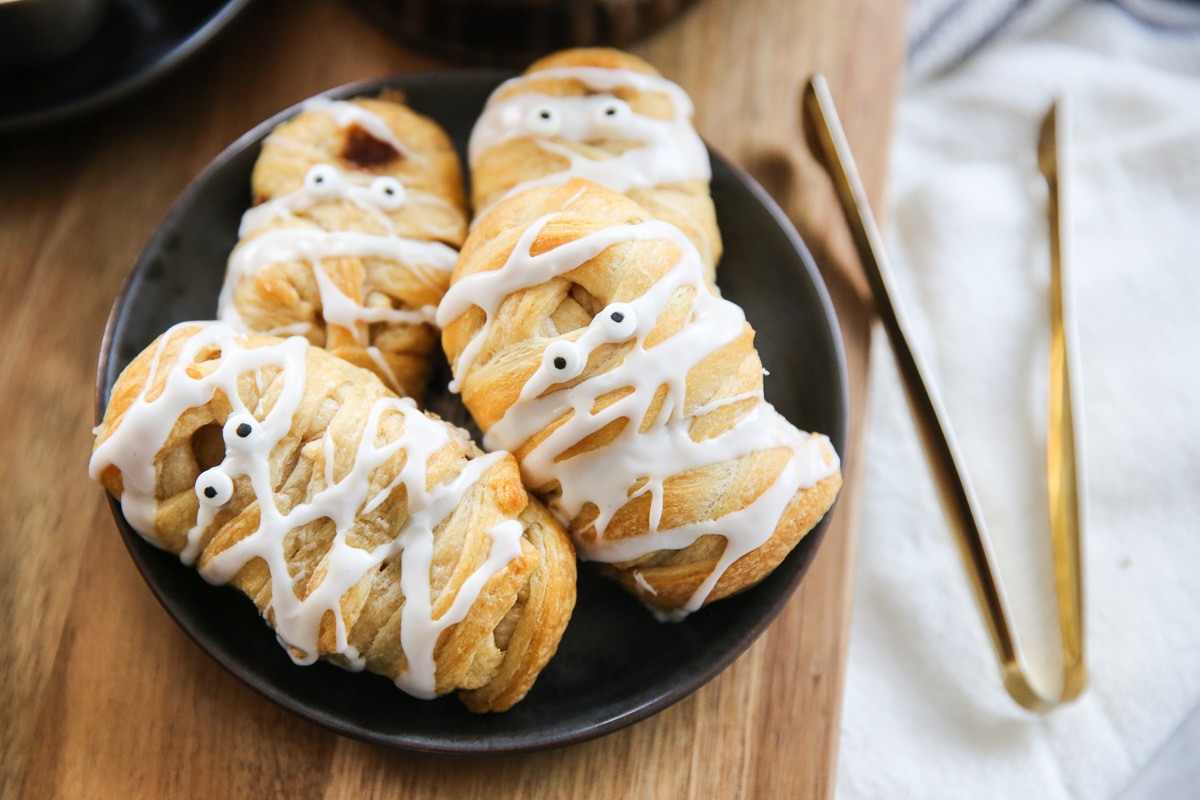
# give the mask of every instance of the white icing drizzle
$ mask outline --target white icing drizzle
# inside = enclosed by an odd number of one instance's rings
[[[357,324],[378,322],[419,324],[433,321],[435,310],[432,305],[417,309],[401,309],[363,305],[340,290],[321,265],[322,260],[340,257],[379,258],[403,263],[415,269],[422,266],[445,271],[451,270],[458,256],[453,249],[439,242],[424,242],[392,236],[385,237],[359,233],[294,227],[270,230],[242,242],[230,257],[227,277],[218,302],[218,319],[245,330],[249,330],[236,308],[235,297],[237,282],[253,276],[271,264],[292,261],[304,261],[314,265],[313,273],[320,291],[322,316],[327,323],[354,331],[365,345],[365,333]]]
[[[297,335],[305,336],[312,328],[311,323],[305,322],[298,322],[276,327],[264,332],[267,335],[275,336],[283,338],[288,336]]]
[[[330,163],[314,164],[298,189],[249,209],[243,216],[238,232],[242,241],[232,255],[218,304],[218,318],[244,331],[251,330],[236,309],[235,298],[238,281],[255,275],[270,264],[296,260],[310,262],[320,295],[322,316],[327,324],[341,326],[354,335],[359,345],[367,346],[366,325],[379,322],[391,324],[432,324],[435,308],[398,309],[387,306],[364,305],[338,288],[320,263],[325,259],[341,257],[377,258],[403,264],[419,277],[425,269],[448,274],[456,264],[457,251],[441,242],[415,240],[398,236],[391,214],[408,205],[424,205],[453,210],[447,201],[429,192],[411,191],[393,176],[370,176],[341,169]],[[317,96],[300,105],[303,112],[327,113],[341,129],[355,124],[410,158],[415,155],[398,140],[383,117],[353,103]],[[322,204],[343,200],[352,203],[385,229],[384,235],[296,226],[264,230],[277,221],[301,222],[300,214]],[[305,322],[274,329],[273,334],[306,334],[312,326]],[[389,368],[380,373],[389,377],[391,389],[400,389]],[[376,352],[370,356],[378,366],[386,367]],[[433,230],[430,237],[448,235],[449,230]],[[292,140],[272,134],[273,144]]]
[[[657,596],[658,592],[646,580],[642,572],[635,570],[633,573],[634,580],[641,590],[642,592],[647,593],[653,596]]]
[[[625,194],[635,188],[647,188],[698,179],[710,180],[711,168],[706,147],[691,124],[693,106],[684,89],[669,80],[631,70],[590,67],[562,67],[535,72],[506,81],[494,93],[471,134],[468,158],[473,169],[488,149],[513,138],[532,136],[543,150],[563,156],[570,163],[564,170],[517,183],[491,205],[531,187],[561,184],[574,177],[584,178]],[[671,101],[674,114],[670,119],[659,119],[635,113],[628,104],[610,93],[621,86],[666,95]],[[519,92],[501,100],[497,99],[508,90],[542,79],[577,79],[599,94],[582,97],[553,97],[537,92]],[[642,142],[618,155],[597,159],[589,158],[553,140],[576,142],[612,140]],[[476,216],[477,221],[489,209],[483,209]]]
[[[360,344],[366,345],[364,323],[415,324],[432,323],[435,308],[405,309],[363,305],[340,290],[321,265],[322,260],[340,257],[377,258],[403,264],[419,275],[422,267],[446,273],[452,270],[458,256],[454,249],[440,242],[415,240],[397,236],[387,212],[388,190],[401,195],[401,204],[410,196],[395,179],[367,178],[346,173],[329,164],[314,165],[301,188],[245,212],[238,235],[244,239],[229,259],[228,274],[218,302],[218,318],[244,330],[249,330],[234,304],[238,281],[253,276],[271,264],[297,260],[310,263],[319,288],[323,318],[328,324],[341,326],[354,333]],[[346,198],[375,217],[390,232],[384,236],[348,231],[329,231],[314,227],[281,227],[254,234],[278,219],[297,219],[296,214],[328,200]],[[289,325],[280,332],[306,332]]]
[[[754,391],[691,409],[686,408],[686,375],[697,363],[744,332],[745,316],[739,307],[708,291],[697,249],[679,229],[661,220],[609,227],[533,256],[530,249],[554,213],[538,219],[524,231],[502,269],[467,275],[451,287],[438,308],[438,323],[444,327],[475,305],[487,315],[482,326],[453,365],[457,381],[469,373],[488,337],[505,297],[571,271],[613,245],[628,241],[667,240],[682,254],[676,264],[640,297],[602,309],[586,328],[549,343],[541,367],[526,381],[518,398],[486,433],[486,447],[516,450],[538,432],[565,418],[521,460],[530,486],[541,487],[557,480],[562,493],[550,506],[567,525],[590,503],[598,509],[595,542],[576,540],[581,557],[610,563],[634,560],[655,551],[684,549],[706,534],[723,535],[728,543],[716,568],[674,617],[680,618],[700,607],[728,566],[769,540],[793,495],[835,473],[840,462],[826,436],[800,433]],[[683,472],[778,448],[789,448],[793,454],[773,484],[748,506],[719,518],[660,530],[664,481]],[[645,493],[652,497],[647,534],[611,541],[604,538],[605,529],[618,509]],[[727,431],[711,439],[695,442],[688,433],[694,420],[723,406],[752,398],[760,401]],[[689,319],[677,333],[647,350],[643,343],[677,289],[695,292]],[[568,388],[550,392],[555,385],[579,375],[595,348],[617,341],[632,342],[620,364]],[[606,446],[559,462],[555,458],[578,442],[622,417],[628,421],[621,433]],[[599,411],[592,412],[599,397],[628,386],[634,390]],[[651,420],[650,410],[660,386],[668,388],[662,410]],[[623,319],[615,324],[612,312],[618,311]]]
[[[390,389],[398,394],[403,394],[401,385],[397,377],[383,356],[382,352],[376,346],[368,346],[365,351],[377,368],[377,373],[383,378]]]
[[[181,415],[223,393],[233,410],[223,429],[227,449],[222,463],[202,473],[195,484],[198,496],[204,498],[180,558],[190,565],[198,556],[202,538],[239,479],[247,480],[260,507],[259,529],[213,557],[200,572],[212,583],[226,583],[249,561],[260,557],[270,568],[272,614],[277,635],[295,662],[306,665],[316,660],[321,619],[331,611],[337,624],[335,650],[353,669],[361,669],[365,661],[349,643],[339,604],[343,595],[383,562],[401,555],[401,587],[406,600],[402,609],[401,643],[409,668],[395,680],[399,688],[424,699],[435,695],[434,649],[441,633],[464,618],[488,580],[520,554],[523,525],[512,519],[489,529],[491,544],[487,559],[461,585],[448,611],[434,619],[430,573],[436,528],[458,507],[466,493],[504,453],[491,454],[470,460],[453,480],[428,488],[426,470],[429,459],[451,441],[462,439],[453,427],[424,416],[409,399],[382,397],[372,405],[351,469],[335,482],[333,438],[324,438],[326,485],[306,500],[281,512],[272,482],[269,456],[290,432],[305,389],[308,343],[298,336],[264,347],[244,348],[232,327],[221,323],[183,323],[201,327],[184,342],[175,365],[160,365],[163,348],[176,329],[162,335],[149,371],[150,378],[168,369],[162,394],[147,401],[151,378],[110,435],[93,452],[88,471],[96,480],[110,465],[120,469],[123,483],[121,507],[131,526],[150,542],[161,546],[156,535],[156,466],[159,453]],[[336,533],[324,562],[325,576],[302,600],[295,595],[283,543],[290,531],[324,517],[334,522]],[[405,487],[409,516],[396,538],[369,550],[349,545],[347,537],[362,516],[376,510],[401,484]],[[245,406],[238,390],[238,379],[252,372],[260,383],[263,369],[276,368],[281,390],[269,411]],[[370,476],[403,448],[405,465],[389,485],[372,495]],[[186,369],[202,351],[216,346],[221,352],[216,368],[203,378],[192,378]],[[377,444],[380,419],[394,412],[404,416],[403,434],[398,440]],[[214,497],[205,497],[208,487],[214,487]]]
[[[379,115],[359,105],[348,101],[334,100],[325,96],[314,96],[300,104],[301,113],[315,111],[324,113],[331,117],[338,127],[344,129],[356,124],[376,139],[386,143],[407,158],[415,155],[395,135],[388,123]]]
[[[314,165],[299,189],[251,208],[244,213],[239,228],[239,237],[246,237],[276,221],[294,219],[301,213],[332,200],[345,199],[366,213],[385,230],[387,236],[396,236],[396,228],[390,214],[403,207],[423,205],[454,213],[455,209],[448,201],[430,192],[409,189],[394,178],[387,176],[371,176],[349,171],[342,171],[327,163]],[[433,238],[453,232],[447,229],[430,232]],[[389,197],[383,193],[390,189],[399,193]]]

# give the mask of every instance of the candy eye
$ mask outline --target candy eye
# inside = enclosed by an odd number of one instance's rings
[[[229,502],[233,495],[234,486],[231,477],[218,467],[207,470],[199,475],[195,485],[195,490],[200,503],[209,507],[220,507]]]
[[[606,101],[597,108],[595,119],[598,126],[608,130],[619,129],[629,122],[632,115],[632,111],[627,103],[618,99],[612,99]]]
[[[505,105],[501,111],[500,122],[503,127],[508,128],[515,128],[522,124],[522,113],[519,107],[512,105]]]
[[[374,179],[370,185],[370,195],[383,210],[392,211],[400,207],[404,202],[406,193],[405,188],[399,181],[392,177],[382,176]]]
[[[561,115],[556,108],[548,105],[539,105],[530,109],[525,118],[526,127],[533,133],[541,135],[551,135],[558,132],[562,123]]]
[[[341,187],[341,176],[336,168],[328,164],[319,164],[312,167],[305,176],[305,187],[318,197],[327,197],[335,195]]]
[[[632,307],[624,303],[612,303],[601,311],[597,317],[600,327],[609,341],[621,341],[629,339],[635,335],[637,327],[637,320],[636,313]]]
[[[560,380],[568,380],[577,376],[581,373],[585,364],[585,360],[581,351],[573,342],[565,341],[557,341],[547,347],[543,357],[543,368]]]
[[[223,436],[227,449],[235,451],[244,451],[252,448],[259,432],[259,424],[255,418],[248,414],[235,414],[228,419],[223,428]]]

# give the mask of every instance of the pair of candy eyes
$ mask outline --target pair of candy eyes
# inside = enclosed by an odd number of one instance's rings
[[[316,195],[323,197],[333,196],[340,192],[343,185],[342,174],[330,164],[317,164],[309,170],[305,178],[305,186]],[[389,211],[397,209],[404,203],[406,195],[405,187],[395,178],[388,176],[382,176],[374,178],[369,186],[368,190],[373,200],[383,209]]]
[[[524,120],[525,127],[535,133],[545,135],[557,133],[562,127],[563,119],[559,109],[550,105],[539,105],[530,109]],[[594,122],[606,127],[622,125],[630,119],[632,112],[628,104],[623,101],[614,99],[603,104],[596,110]]]
[[[219,466],[202,472],[195,483],[195,491],[201,504],[212,507],[224,506],[232,497],[234,488],[232,478]],[[250,414],[237,414],[229,418],[223,428],[223,436],[227,449],[237,452],[246,450],[253,445],[258,429],[258,421]]]
[[[601,329],[608,341],[614,342],[627,340],[636,334],[637,321],[634,309],[623,303],[614,303],[607,307],[598,318]],[[543,364],[568,378],[576,376],[581,373],[585,363],[583,352],[573,341],[559,341],[551,344],[546,350],[543,357]]]
[[[195,484],[195,490],[200,503],[214,508],[223,506],[232,499],[234,488],[232,477],[218,465],[200,474]],[[632,337],[636,331],[637,322],[634,310],[624,303],[614,303],[607,307],[599,317],[601,329],[610,341],[621,341]],[[260,423],[250,414],[235,414],[228,419],[223,427],[222,434],[228,451],[242,452],[253,448]],[[575,375],[581,371],[583,366],[583,354],[573,342],[559,341],[547,348],[545,359],[555,370]]]

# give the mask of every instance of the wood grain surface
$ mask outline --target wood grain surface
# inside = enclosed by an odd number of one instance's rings
[[[798,110],[803,82],[814,68],[828,75],[872,197],[880,199],[893,103],[903,62],[903,0],[703,0],[682,19],[635,48],[693,94],[701,134],[760,179],[795,220],[821,262],[843,324],[851,376],[852,440],[845,457],[847,480],[831,533],[800,591],[764,636],[725,673],[691,697],[641,724],[585,745],[518,757],[443,759],[393,752],[340,737],[282,712],[229,675],[182,634],[156,602],[127,557],[98,486],[85,476],[91,440],[93,377],[104,320],[120,284],[159,219],[188,181],[236,136],[285,106],[333,85],[383,74],[448,66],[395,44],[346,5],[315,0],[261,0],[201,57],[137,99],[61,130],[0,142],[0,407],[8,414],[0,470],[0,796],[39,798],[293,797],[536,798],[818,798],[832,795],[849,605],[870,323],[865,297],[832,196],[805,151]]]

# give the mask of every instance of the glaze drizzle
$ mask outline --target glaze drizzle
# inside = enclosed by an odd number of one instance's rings
[[[497,88],[472,132],[468,155],[473,170],[487,150],[517,137],[533,137],[542,149],[563,157],[569,162],[564,170],[518,182],[487,208],[524,190],[538,186],[558,185],[578,176],[622,193],[697,179],[710,180],[711,170],[707,149],[692,125],[693,106],[685,90],[667,79],[631,70],[581,66],[546,69],[510,79]],[[612,91],[624,87],[666,95],[674,110],[670,119],[659,119],[636,113],[627,103],[614,95]],[[521,92],[498,100],[507,91],[542,79],[578,80],[597,94],[581,97],[553,97],[537,92]],[[591,158],[554,140],[580,143],[613,140],[640,143],[608,158]],[[488,209],[477,212],[476,219],[481,218]]]
[[[444,328],[475,305],[485,313],[485,321],[454,362],[455,392],[471,371],[491,333],[502,303],[510,294],[539,285],[579,267],[613,245],[635,241],[669,241],[681,253],[675,264],[639,297],[601,309],[588,326],[546,343],[542,365],[525,382],[518,398],[485,434],[486,447],[516,452],[536,434],[554,428],[520,459],[529,486],[544,487],[557,482],[562,492],[548,504],[568,527],[589,506],[596,508],[594,541],[576,535],[577,548],[584,558],[613,564],[638,559],[656,551],[685,549],[704,535],[722,535],[728,543],[715,569],[673,618],[679,619],[700,607],[731,563],[768,541],[794,494],[836,473],[840,462],[826,436],[799,432],[765,401],[760,390],[689,408],[686,399],[686,375],[704,358],[745,333],[743,310],[710,291],[704,279],[701,259],[693,244],[678,228],[659,220],[608,227],[532,256],[532,247],[555,213],[541,217],[525,229],[501,269],[470,274],[451,286],[439,307],[436,321]],[[682,472],[782,447],[792,454],[772,485],[744,508],[714,519],[661,530],[664,481]],[[634,537],[607,541],[605,531],[615,513],[633,499],[648,494],[652,500],[647,533]],[[754,406],[721,435],[696,442],[690,434],[693,421],[726,405],[751,400]],[[694,295],[689,316],[678,332],[648,348],[645,341],[669,302],[681,289]],[[586,376],[588,360],[597,347],[618,342],[630,342],[622,361],[605,371]],[[559,460],[569,448],[621,418],[627,421],[618,436],[603,447]],[[598,399],[628,388],[634,390],[596,411]],[[666,387],[665,401],[655,417],[652,413],[659,387]],[[569,388],[554,388],[581,375],[585,378]],[[650,586],[639,572],[638,586]]]
[[[342,169],[331,163],[314,164],[299,188],[247,210],[238,229],[241,241],[230,258],[227,277],[218,302],[218,318],[244,331],[252,331],[237,310],[235,299],[238,282],[253,277],[271,264],[298,261],[310,263],[319,290],[322,317],[328,325],[336,325],[349,331],[358,345],[367,350],[374,364],[384,362],[377,348],[368,347],[368,326],[373,323],[400,324],[433,324],[434,306],[406,310],[388,305],[366,304],[344,293],[329,276],[322,261],[342,257],[385,260],[404,265],[410,273],[432,284],[441,285],[457,260],[457,251],[442,242],[416,240],[399,236],[391,215],[410,203],[450,207],[445,200],[429,193],[409,189],[392,176],[373,176]],[[341,129],[356,125],[410,158],[412,154],[396,137],[382,117],[353,103],[316,97],[302,104],[303,111],[328,114]],[[386,232],[382,235],[347,231],[330,231],[308,224],[300,215],[316,206],[345,200],[364,212]],[[304,334],[311,328],[306,322],[268,332],[278,334]],[[401,388],[390,369],[379,372],[392,390],[399,392]],[[433,237],[447,232],[431,231]]]
[[[395,680],[400,689],[426,699],[436,694],[434,649],[442,632],[465,618],[487,581],[520,554],[524,526],[512,519],[488,529],[491,545],[487,559],[462,583],[449,609],[435,619],[430,572],[435,531],[491,466],[506,457],[502,452],[468,460],[456,477],[430,488],[426,471],[429,460],[460,434],[452,427],[418,412],[411,400],[384,396],[373,402],[349,471],[334,480],[334,440],[327,433],[320,443],[325,466],[324,485],[310,497],[283,510],[272,479],[270,457],[277,449],[300,446],[287,440],[306,389],[308,342],[298,336],[260,347],[246,347],[232,326],[215,323],[183,323],[160,337],[144,388],[93,453],[88,470],[95,480],[109,467],[119,468],[124,488],[119,499],[127,521],[144,539],[162,548],[154,521],[161,499],[157,495],[157,470],[163,447],[180,417],[190,409],[207,404],[220,392],[233,408],[222,428],[226,447],[223,461],[199,475],[195,490],[202,501],[180,557],[187,565],[195,562],[218,514],[238,492],[249,490],[258,504],[258,529],[209,559],[199,571],[210,583],[226,583],[253,559],[263,559],[270,571],[271,599],[263,614],[271,616],[279,641],[298,665],[316,661],[322,617],[331,611],[336,625],[334,650],[351,669],[361,669],[366,662],[350,644],[340,608],[341,598],[380,564],[400,556],[402,607],[401,643],[408,667]],[[284,549],[288,532],[323,518],[333,521],[336,529],[320,581],[301,598],[295,592]],[[348,544],[350,533],[402,486],[405,493],[409,516],[395,538],[368,550]],[[242,400],[238,382],[252,373],[264,398],[269,385],[274,401],[265,411],[261,399],[251,408]],[[404,465],[382,490],[372,491],[371,476],[402,453]],[[183,328],[198,327],[183,344],[174,364],[161,363],[165,344]],[[380,442],[380,422],[388,413],[403,416],[403,432],[398,439]],[[220,352],[215,368],[197,378],[189,372],[199,357],[216,349]],[[167,370],[161,393],[151,400],[146,395],[162,370]]]

